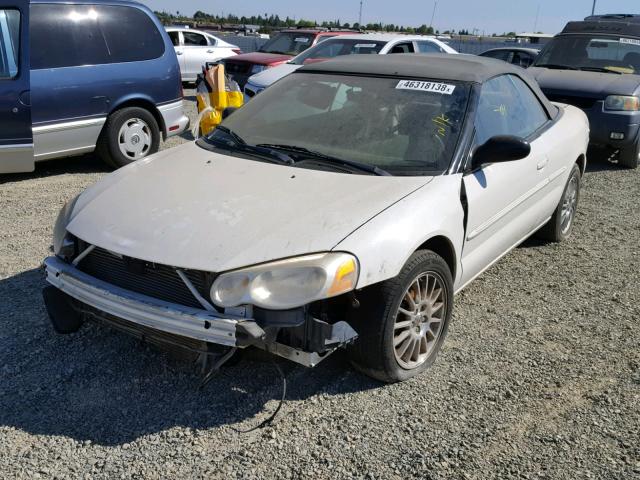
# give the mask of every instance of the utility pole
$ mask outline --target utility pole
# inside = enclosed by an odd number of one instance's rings
[[[358,23],[360,27],[361,29],[362,27],[362,14],[363,4],[363,0],[360,0],[359,16],[359,20]]]
[[[595,11],[597,0],[593,0],[593,3],[591,15],[593,16],[595,13]]]
[[[538,22],[539,18],[540,8],[540,4],[538,4],[535,20],[534,24],[533,33],[536,33],[537,29]]]
[[[438,3],[438,0],[435,0],[434,2],[434,6],[430,23],[429,27],[431,28],[433,27],[433,23],[437,7]]]

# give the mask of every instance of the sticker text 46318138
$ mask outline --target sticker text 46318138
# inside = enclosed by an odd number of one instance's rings
[[[426,81],[406,80],[400,80],[395,89],[415,90],[427,92],[431,92],[449,95],[453,93],[455,89],[455,85],[452,85],[443,83]]]

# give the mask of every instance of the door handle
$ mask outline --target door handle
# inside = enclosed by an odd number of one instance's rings
[[[178,55],[182,55],[184,53],[181,51],[176,51],[177,56]]]
[[[548,159],[545,158],[545,159],[538,162],[537,166],[537,170],[543,170],[548,164]]]
[[[208,52],[206,53],[215,53],[214,50],[210,49],[206,51]]]

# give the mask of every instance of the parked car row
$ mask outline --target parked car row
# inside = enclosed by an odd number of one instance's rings
[[[378,35],[361,34],[359,35],[344,35],[326,40],[307,50],[285,63],[262,71],[251,76],[245,85],[244,90],[247,100],[254,96],[278,80],[306,64],[322,61],[339,56],[346,55],[414,53],[457,53],[455,50],[437,39],[420,36],[382,34]]]

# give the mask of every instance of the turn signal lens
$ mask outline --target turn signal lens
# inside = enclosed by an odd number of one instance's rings
[[[356,262],[354,258],[349,257],[340,264],[336,270],[335,276],[332,284],[327,291],[327,296],[336,296],[355,289],[358,275],[358,271]]]

